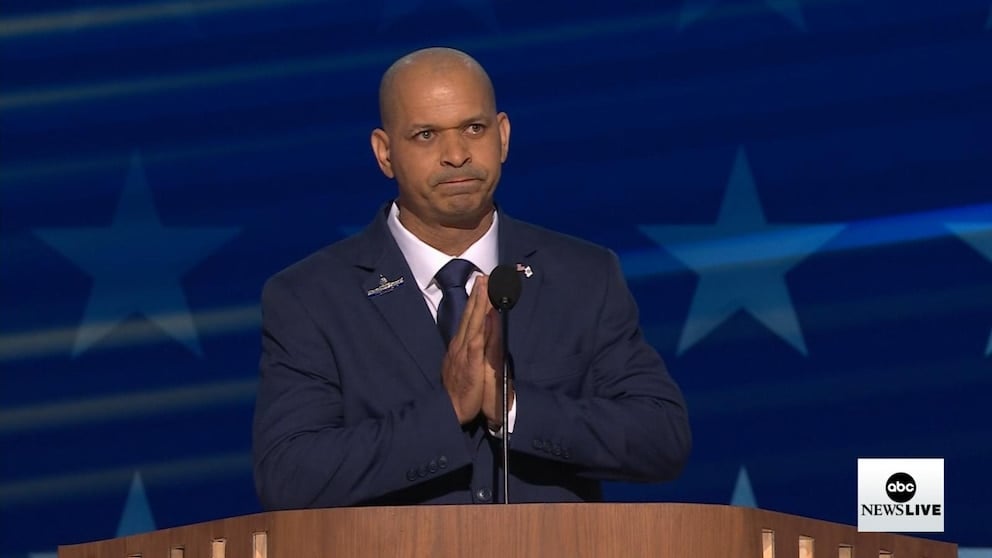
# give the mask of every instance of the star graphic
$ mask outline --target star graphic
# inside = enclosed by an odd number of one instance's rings
[[[752,488],[748,473],[746,467],[742,466],[740,467],[730,504],[736,506],[757,508],[756,500]]]
[[[136,152],[131,157],[130,168],[117,210],[110,226],[63,229],[42,229],[34,231],[38,236],[93,277],[93,284],[82,323],[78,330],[73,349],[73,356],[77,356],[97,343],[133,314],[140,313],[197,355],[202,355],[197,333],[180,281],[184,274],[240,231],[234,228],[165,228],[159,221],[147,182],[140,155]]]
[[[641,225],[640,230],[670,253],[683,264],[699,274],[699,282],[693,297],[688,318],[679,342],[678,353],[682,353],[702,339],[738,310],[745,310],[801,353],[807,356],[807,350],[784,276],[792,268],[838,233],[845,226],[838,224],[808,225],[782,225],[766,223],[745,153],[742,147],[738,152],[717,221],[714,225]]]
[[[120,517],[115,537],[121,537],[155,531],[156,527],[147,498],[140,472],[136,472],[133,476],[124,508]],[[28,558],[57,558],[57,552],[52,551],[48,552],[32,552],[28,554]]]
[[[381,13],[380,32],[392,26],[400,19],[414,13],[429,0],[384,0]],[[456,5],[477,17],[479,21],[483,22],[489,30],[498,30],[498,24],[492,0],[449,0],[445,3],[441,3],[441,7],[445,8],[451,5]]]
[[[679,17],[679,29],[681,30],[698,21],[708,14],[720,0],[684,0]],[[806,26],[802,11],[798,0],[763,0],[767,7],[789,20],[794,26],[802,31],[806,31]]]
[[[992,263],[992,221],[987,222],[972,222],[950,223],[946,225],[953,233],[977,251],[988,260]],[[992,331],[990,335],[986,349],[986,355],[992,355]]]
[[[123,512],[119,521],[115,537],[120,537],[154,531],[156,527],[148,501],[140,472],[136,472],[133,477]]]

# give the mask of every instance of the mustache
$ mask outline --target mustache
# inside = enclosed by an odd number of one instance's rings
[[[485,180],[489,174],[485,170],[472,167],[465,166],[460,168],[443,170],[433,174],[430,178],[430,182],[434,187],[441,183],[468,179]]]

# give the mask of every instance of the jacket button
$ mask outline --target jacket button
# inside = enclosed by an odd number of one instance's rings
[[[440,469],[443,469],[447,467],[448,461],[446,457],[442,456],[437,459],[437,464]]]
[[[425,477],[427,474],[427,470],[426,466],[421,466],[417,472],[417,476],[421,478]]]
[[[560,456],[562,452],[562,448],[558,445],[554,445],[552,452],[554,456]]]
[[[491,501],[492,495],[491,490],[487,487],[482,487],[476,491],[475,496],[476,500],[482,502],[487,502]]]
[[[543,444],[541,440],[539,439],[534,439],[532,442],[532,447],[539,450],[543,448]]]
[[[550,453],[552,450],[552,443],[549,441],[545,440],[543,444],[543,450],[546,452]]]
[[[417,472],[416,469],[411,469],[407,471],[406,476],[407,480],[412,482],[412,481],[416,480],[417,476]]]
[[[436,473],[438,470],[438,464],[436,460],[431,460],[428,466],[428,469],[430,473]]]

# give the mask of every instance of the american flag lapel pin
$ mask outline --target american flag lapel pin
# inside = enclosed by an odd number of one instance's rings
[[[525,265],[521,263],[516,263],[516,272],[522,272],[527,279],[533,276],[533,270],[529,265]]]

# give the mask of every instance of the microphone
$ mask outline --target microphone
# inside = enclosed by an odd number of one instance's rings
[[[501,373],[502,392],[500,394],[500,406],[503,416],[502,455],[503,504],[509,504],[509,455],[508,451],[509,437],[509,381],[512,376],[512,359],[509,352],[509,311],[516,305],[522,290],[522,282],[515,266],[504,264],[496,267],[490,274],[488,286],[488,294],[491,303],[501,316],[502,332],[502,344],[504,363]]]
[[[502,312],[508,311],[514,307],[518,300],[522,290],[522,282],[515,267],[507,264],[503,264],[496,267],[489,276],[488,295],[493,306],[498,310]]]

